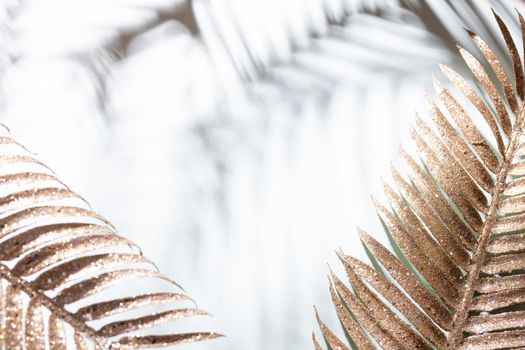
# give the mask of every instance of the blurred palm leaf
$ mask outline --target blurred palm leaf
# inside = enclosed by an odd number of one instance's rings
[[[252,81],[271,74],[273,69],[284,64],[290,65],[306,74],[312,69],[317,73],[335,60],[341,60],[356,71],[357,67],[369,69],[367,61],[357,61],[365,51],[374,60],[383,60],[385,69],[389,68],[410,70],[411,62],[424,63],[424,57],[414,57],[411,61],[408,53],[403,56],[410,61],[385,62],[390,49],[397,49],[400,53],[413,52],[410,48],[416,44],[424,45],[418,52],[424,53],[426,48],[448,47],[453,49],[453,40],[472,48],[463,29],[466,25],[487,38],[487,42],[500,54],[503,47],[496,28],[489,18],[491,6],[507,18],[513,1],[461,1],[418,1],[402,0],[360,1],[356,0],[295,2],[291,1],[279,7],[278,2],[249,3],[232,0],[209,2],[203,0],[195,2],[197,21],[203,24],[201,32],[211,43],[212,48],[222,47],[241,77]],[[316,56],[308,61],[312,66],[303,64],[300,56],[311,51]],[[342,62],[333,69],[332,76],[343,66]],[[221,54],[220,50],[211,50],[212,56]],[[426,41],[428,35],[436,37]],[[342,79],[352,79],[343,74]],[[334,49],[324,50],[325,45]],[[404,25],[392,28],[396,23]],[[393,39],[389,33],[398,37]]]

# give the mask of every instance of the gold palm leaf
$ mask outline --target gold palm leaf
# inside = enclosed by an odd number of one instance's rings
[[[117,234],[116,230],[105,218],[91,210],[85,200],[62,183],[53,172],[7,134],[0,139],[0,349],[13,350],[24,349],[37,350],[53,349],[122,349],[157,348],[215,338],[219,334],[206,332],[184,333],[167,332],[163,327],[166,323],[190,316],[205,315],[175,282],[159,273],[155,265],[142,254],[135,244]],[[142,287],[157,286],[159,280],[165,284],[152,291],[144,292]],[[118,297],[106,297],[113,287],[118,289]],[[141,286],[130,286],[140,280]],[[140,288],[141,292],[129,294]]]
[[[525,349],[525,90],[523,65],[518,48],[504,22],[494,14],[508,49],[508,57],[502,58],[512,63],[513,76],[507,73],[502,63],[478,35],[468,32],[488,64],[487,69],[474,55],[459,47],[460,53],[477,81],[475,86],[450,68],[442,65],[442,71],[459,92],[455,94],[434,80],[441,106],[430,98],[428,103],[434,125],[429,125],[418,117],[411,133],[420,157],[418,162],[402,148],[401,153],[409,177],[404,177],[394,168],[392,172],[396,190],[385,183],[385,192],[390,209],[374,200],[379,215],[393,244],[397,257],[362,230],[358,232],[376,268],[339,252],[351,285],[351,290],[332,272],[329,290],[338,316],[353,347],[360,349],[499,349]],[[323,337],[331,349],[349,349],[346,345],[316,315]],[[472,122],[479,116],[483,117],[483,128],[491,131],[485,134]],[[525,20],[518,13],[523,38],[525,34]],[[315,349],[322,348],[313,334]],[[487,137],[493,138],[493,148]],[[478,114],[467,113],[468,108]]]

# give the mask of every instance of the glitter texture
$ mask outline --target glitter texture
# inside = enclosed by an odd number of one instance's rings
[[[12,350],[64,350],[74,348],[78,350],[127,349],[162,347],[217,338],[220,334],[207,332],[179,333],[175,330],[171,333],[156,335],[160,326],[187,317],[207,315],[205,311],[199,310],[176,282],[160,273],[154,263],[142,255],[141,251],[135,244],[118,234],[114,226],[103,216],[93,211],[86,201],[55,177],[54,173],[24,148],[18,147],[20,154],[3,154],[2,145],[18,145],[11,137],[0,136],[0,166],[11,165],[0,176],[0,348]],[[166,281],[172,291],[149,291],[136,295],[125,285],[139,279],[154,279]],[[110,287],[118,288],[121,297],[113,300],[87,299]],[[40,169],[34,172],[22,171],[7,173],[9,169],[29,164]],[[81,302],[81,309],[65,308],[76,302]],[[129,334],[140,329],[140,335]],[[90,323],[97,319],[97,328]],[[125,313],[130,310],[134,312],[132,316]]]
[[[336,310],[338,316],[341,322],[356,344],[360,349],[374,349],[374,348],[370,341],[363,332],[360,326],[353,318],[347,309],[343,305],[341,301],[338,297],[334,288],[330,284],[330,294]],[[318,323],[319,321],[322,329],[323,327],[317,314]]]
[[[42,309],[40,305],[38,305],[37,301],[33,299],[29,303],[26,313],[25,330],[25,339],[27,348],[31,349],[40,350],[40,349],[44,350],[46,342],[44,324],[44,318]]]
[[[434,77],[434,86],[444,109],[427,96],[432,125],[426,123],[417,115],[410,133],[422,162],[417,161],[401,148],[400,154],[406,166],[407,179],[396,169],[391,170],[395,188],[384,182],[384,191],[389,205],[373,200],[378,214],[394,246],[395,255],[362,230],[357,230],[376,269],[339,251],[339,257],[345,268],[351,289],[332,273],[329,291],[338,316],[347,333],[361,349],[374,348],[376,343],[383,349],[434,349],[451,350],[464,349],[477,350],[525,348],[525,203],[525,144],[524,140],[525,108],[525,82],[523,65],[515,44],[505,24],[495,15],[508,50],[508,62],[512,61],[514,77],[510,77],[496,55],[477,34],[467,32],[490,66],[484,67],[473,54],[459,46],[459,51],[483,92],[478,95],[464,78],[446,66],[441,67],[444,74],[476,108],[486,122],[498,145],[497,150],[493,149],[458,98]],[[316,315],[324,338],[333,349],[344,349],[340,342]],[[523,36],[525,36],[525,20],[518,14]],[[314,337],[314,347],[322,348]]]
[[[449,91],[442,87],[441,83],[434,78],[434,84],[438,93],[440,98],[453,118],[465,138],[465,142],[461,136],[451,124],[432,100],[429,101],[435,126],[439,129],[441,136],[453,154],[465,169],[484,190],[489,191],[494,185],[493,180],[484,164],[488,167],[493,168],[497,166],[498,160],[488,143],[482,135],[476,128],[468,127],[468,125],[472,125],[472,121],[463,108],[456,100]],[[483,163],[475,156],[478,154]],[[473,150],[470,149],[469,144],[473,146]]]
[[[462,92],[477,109],[487,123],[493,135],[496,139],[498,145],[498,149],[501,154],[505,154],[505,147],[500,130],[491,112],[483,100],[469,85],[465,79],[448,66],[444,65],[440,65],[441,70],[446,77]],[[483,159],[483,155],[479,155],[484,161],[492,172],[496,172],[498,168],[499,164],[498,160],[491,157],[487,159]]]

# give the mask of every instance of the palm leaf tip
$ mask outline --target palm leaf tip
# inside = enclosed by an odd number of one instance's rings
[[[397,248],[396,256],[363,230],[358,230],[361,241],[376,262],[376,269],[341,252],[336,253],[344,266],[351,289],[333,274],[329,291],[337,314],[346,333],[358,348],[407,349],[508,349],[525,348],[525,199],[525,146],[523,132],[525,119],[524,66],[519,52],[507,26],[498,15],[493,15],[508,49],[505,57],[497,57],[483,39],[473,32],[468,32],[481,56],[459,47],[460,52],[473,77],[473,83],[445,65],[441,67],[445,76],[456,89],[448,89],[444,83],[434,79],[439,104],[428,97],[428,103],[432,124],[417,116],[411,135],[421,160],[417,161],[402,149],[400,153],[406,167],[407,178],[392,167],[393,186],[383,184],[388,206],[373,198],[379,216]],[[324,338],[330,348],[343,348],[338,337],[317,318]],[[523,39],[525,35],[525,21],[518,15]],[[317,350],[321,345],[314,339],[314,344]]]
[[[0,348],[17,350],[64,349],[130,349],[166,347],[216,338],[222,335],[211,332],[181,332],[174,330],[165,331],[170,323],[187,317],[204,316],[209,314],[197,308],[192,299],[172,280],[160,273],[152,261],[144,257],[136,245],[118,234],[112,224],[102,216],[92,211],[86,201],[61,182],[52,171],[9,136],[1,136],[0,144]],[[136,286],[138,280],[152,282],[165,281],[162,288],[146,291],[153,283],[141,283],[140,288]]]

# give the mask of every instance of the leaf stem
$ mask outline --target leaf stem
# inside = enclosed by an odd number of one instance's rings
[[[452,350],[457,349],[463,338],[463,330],[466,324],[470,307],[474,294],[477,280],[484,261],[487,245],[491,236],[491,232],[497,219],[497,214],[501,200],[501,196],[506,187],[506,181],[523,129],[523,121],[525,114],[525,101],[521,106],[520,111],[515,122],[515,128],[512,132],[510,142],[506,150],[504,160],[499,170],[494,187],[491,194],[490,205],[482,231],[479,238],[477,246],[464,288],[463,295],[458,308],[454,315],[451,332],[449,333],[447,345],[447,350]]]

